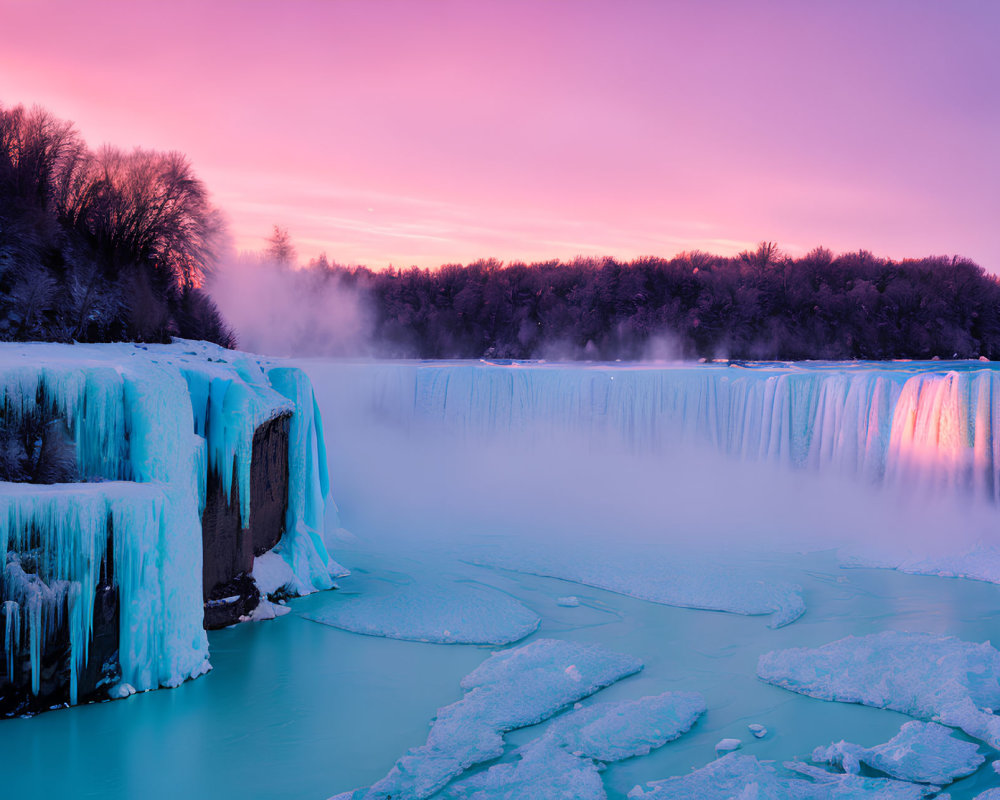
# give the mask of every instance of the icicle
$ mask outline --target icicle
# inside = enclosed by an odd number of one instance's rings
[[[7,657],[7,674],[10,678],[14,672],[15,656],[20,649],[21,635],[21,611],[20,606],[16,601],[8,600],[3,602],[3,611],[5,618],[5,650]]]

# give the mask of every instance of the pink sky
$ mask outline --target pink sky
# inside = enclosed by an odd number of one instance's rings
[[[228,217],[238,249],[259,249],[274,223],[289,228],[303,259],[325,251],[332,260],[381,267],[467,262],[480,257],[532,260],[589,255],[666,255],[693,248],[730,254],[768,238],[795,255],[822,244],[838,252],[863,248],[891,257],[958,253],[1000,273],[1000,4],[991,0],[864,0],[857,2],[437,2],[365,0],[206,0],[163,3],[0,0],[0,103],[37,103],[74,122],[88,141],[186,152]]]

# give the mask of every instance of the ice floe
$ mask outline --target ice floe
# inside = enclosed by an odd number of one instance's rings
[[[851,636],[817,648],[795,648],[767,653],[758,660],[758,676],[766,682],[800,693],[826,700],[855,703],[898,711],[920,719],[939,722],[962,729],[968,735],[1000,749],[1000,719],[989,710],[1000,707],[1000,653],[988,643],[971,643],[954,638],[927,634],[888,631],[861,637]]]
[[[536,614],[509,595],[484,585],[468,582],[435,582],[418,580],[391,586],[381,591],[374,584],[359,594],[336,593],[325,598],[322,605],[302,614],[305,618],[355,633],[398,639],[449,644],[511,644],[536,631],[540,621]]]
[[[596,762],[612,762],[643,755],[681,736],[690,729],[705,710],[705,700],[695,692],[667,692],[660,695],[629,701],[595,704],[572,711],[554,720],[544,734],[517,751],[518,760],[512,763],[503,763],[458,782],[447,789],[446,796],[455,800],[490,800],[515,797],[521,800],[603,800],[606,796]]]
[[[910,781],[943,785],[973,773],[985,760],[975,744],[953,737],[951,729],[934,723],[911,721],[902,726],[899,733],[886,743],[870,748],[842,741],[826,747],[817,748],[812,754],[812,760],[841,766],[848,772],[858,774],[861,762],[894,778]]]
[[[785,767],[806,777],[796,777],[780,774],[776,767],[759,761],[752,756],[731,753],[689,774],[649,783],[644,787],[635,787],[628,795],[631,800],[850,800],[866,798],[881,800],[916,800],[937,791],[935,787],[883,778],[871,778],[842,773],[834,774],[796,762],[786,762]]]
[[[438,711],[425,744],[411,750],[397,762],[388,775],[369,789],[338,795],[338,800],[420,800],[437,792],[452,778],[474,765],[500,756],[503,751],[503,733],[543,721],[561,709],[622,678],[640,671],[643,665],[638,659],[597,646],[553,639],[538,639],[528,644],[494,653],[461,682],[466,694],[462,699]]]

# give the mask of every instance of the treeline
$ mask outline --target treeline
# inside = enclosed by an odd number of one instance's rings
[[[229,346],[235,341],[210,298],[199,288],[215,261],[222,228],[220,215],[211,205],[205,188],[183,155],[138,149],[127,152],[108,146],[92,151],[69,122],[59,120],[40,108],[0,107],[0,340],[103,341],[162,341],[174,335],[208,340]]]
[[[329,265],[324,256],[296,280],[309,281],[317,291],[324,282],[358,292],[369,309],[375,353],[386,356],[433,358],[578,358],[599,359],[690,358],[785,359],[1000,358],[1000,282],[966,259],[937,257],[899,261],[878,258],[865,251],[836,255],[820,247],[802,258],[784,257],[773,243],[731,258],[692,252],[671,259],[643,258],[627,263],[611,259],[504,265],[495,261],[480,261],[467,266],[383,271]]]

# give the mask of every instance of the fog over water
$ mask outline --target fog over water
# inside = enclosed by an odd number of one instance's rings
[[[873,419],[867,442],[847,457],[822,460],[817,442],[812,442],[813,461],[794,468],[779,454],[745,457],[685,434],[684,424],[662,411],[660,425],[644,437],[641,420],[649,401],[629,391],[614,398],[628,407],[589,416],[585,410],[572,419],[559,416],[558,409],[575,407],[572,392],[589,392],[595,382],[557,382],[559,370],[601,376],[635,372],[676,373],[678,383],[708,373],[713,381],[755,380],[774,383],[770,374],[716,365],[629,368],[621,365],[491,366],[482,364],[344,363],[305,361],[324,405],[335,492],[348,529],[353,521],[390,539],[455,537],[469,543],[483,536],[523,537],[573,548],[585,541],[619,548],[631,544],[680,551],[716,553],[843,549],[845,556],[916,565],[927,559],[946,559],[995,542],[996,508],[962,481],[973,466],[961,464],[943,437],[931,452],[890,442],[892,418]],[[505,372],[526,377],[529,388],[517,399],[534,404],[511,423],[511,411],[476,376]],[[845,420],[831,434],[818,419],[798,425],[816,440],[825,434],[841,447],[852,432]],[[907,465],[876,479],[862,471],[866,463],[891,456]],[[478,399],[454,387],[471,372],[472,390],[485,393]],[[951,411],[939,402],[930,425],[941,427]],[[413,377],[421,373],[452,373],[436,382]],[[758,419],[756,436],[773,429]],[[905,381],[912,367],[897,365]],[[755,432],[750,426],[741,430],[748,441]]]

